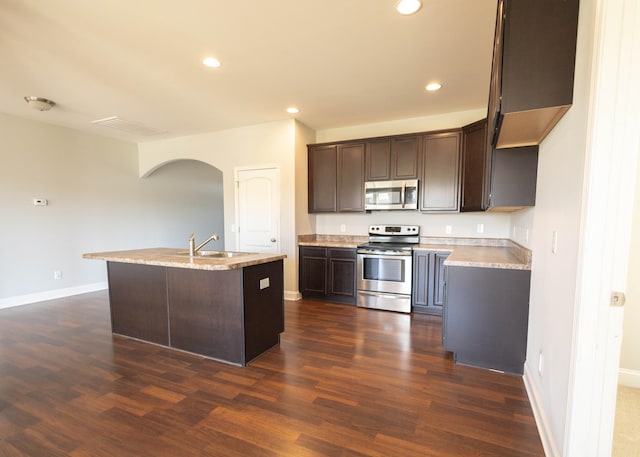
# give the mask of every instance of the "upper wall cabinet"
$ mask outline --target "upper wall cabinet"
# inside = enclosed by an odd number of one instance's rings
[[[345,143],[336,145],[309,145],[308,150],[308,213],[334,212],[364,212],[364,143]]]
[[[579,0],[499,0],[494,45],[488,116],[488,143],[497,148],[506,148],[539,144],[569,108],[572,103],[577,34]]]
[[[383,138],[367,141],[366,146],[366,181],[391,180],[417,179],[419,171],[419,137],[412,135],[410,136],[402,136],[394,138]]]
[[[513,148],[494,149],[486,144],[486,136],[487,120],[483,119],[467,126],[463,127],[462,168],[462,194],[461,211],[514,211],[535,205],[538,155],[538,146],[529,146]]]
[[[487,133],[487,119],[483,119],[467,126],[463,127],[462,166],[461,189],[461,211],[483,211],[488,207],[488,203],[490,190],[490,172],[491,168],[490,155],[486,153],[487,147],[486,143]]]
[[[459,211],[459,188],[461,144],[461,131],[458,129],[450,131],[423,135],[421,141],[422,155],[421,153],[422,170],[420,178],[420,210],[427,212],[454,212]]]

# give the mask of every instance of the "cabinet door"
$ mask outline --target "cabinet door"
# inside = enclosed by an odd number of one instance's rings
[[[391,179],[391,139],[381,139],[383,140],[367,141],[366,146],[365,164],[366,170],[366,181],[387,180]]]
[[[303,296],[324,296],[327,291],[327,266],[326,249],[321,247],[312,247],[300,246],[300,253],[299,276],[299,289]]]
[[[450,253],[442,253],[438,252],[434,253],[433,266],[433,298],[432,307],[438,314],[442,314],[442,310],[445,302],[445,283],[446,279],[444,263]]]
[[[325,212],[337,212],[337,146],[333,145],[331,146],[310,146],[308,152],[308,213]]]
[[[485,171],[490,165],[487,161],[486,147],[487,129],[487,119],[484,119],[464,127],[463,128],[462,163],[462,191],[461,211],[484,211],[487,207],[484,188],[485,186],[489,187],[489,182],[485,182]]]
[[[338,201],[337,210],[340,212],[364,212],[364,154],[365,147],[364,143],[359,143],[355,144],[350,144],[338,145],[337,150],[337,174],[338,182],[337,191]]]
[[[412,312],[427,313],[430,305],[429,294],[429,287],[432,282],[433,270],[433,253],[426,251],[414,251],[413,256],[413,275],[412,298]]]
[[[435,212],[454,212],[459,211],[459,190],[461,131],[456,131],[422,136],[422,174],[420,196],[420,210]]]
[[[329,283],[328,298],[332,300],[344,303],[355,304],[356,300],[356,250],[344,248],[328,248],[328,277]]]
[[[498,6],[497,10],[492,62],[492,66],[489,91],[488,108],[488,128],[486,140],[486,150],[490,152],[493,145],[495,144],[499,130],[502,74],[503,35],[505,7],[504,9],[504,0],[498,0]]]
[[[397,180],[410,179],[417,179],[419,171],[418,163],[419,149],[419,137],[415,136],[396,138],[392,140],[391,149],[391,179]]]
[[[492,162],[490,207],[515,210],[525,207],[535,206],[538,156],[538,145],[518,148],[497,149],[493,151]]]

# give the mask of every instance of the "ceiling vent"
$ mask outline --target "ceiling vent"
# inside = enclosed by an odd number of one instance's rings
[[[102,126],[118,130],[137,135],[148,136],[163,134],[168,132],[147,127],[139,123],[125,120],[115,116],[92,121],[93,124]]]

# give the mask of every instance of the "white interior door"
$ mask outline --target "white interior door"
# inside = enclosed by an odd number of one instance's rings
[[[236,200],[236,225],[238,244],[238,250],[246,252],[275,253],[279,252],[279,241],[280,229],[279,225],[280,209],[280,197],[279,168],[275,167],[268,168],[242,169],[236,170],[236,181],[237,185]]]

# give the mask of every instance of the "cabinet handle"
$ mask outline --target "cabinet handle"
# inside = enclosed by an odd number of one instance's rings
[[[273,243],[277,242],[276,241],[276,238],[272,238],[269,240]]]

